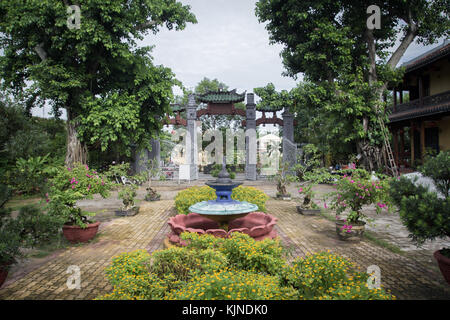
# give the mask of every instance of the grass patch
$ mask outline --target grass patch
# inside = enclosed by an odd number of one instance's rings
[[[403,255],[405,252],[395,245],[387,241],[380,239],[376,237],[375,233],[365,230],[364,235],[363,233],[364,238],[379,246],[384,248],[394,253]],[[332,222],[336,221],[335,215],[331,214],[329,210],[326,210],[322,209],[320,214],[326,219]]]

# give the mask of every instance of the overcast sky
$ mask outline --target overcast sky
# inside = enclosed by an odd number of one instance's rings
[[[260,24],[255,14],[255,0],[180,0],[184,4],[188,4],[198,20],[198,24],[188,24],[185,30],[181,31],[163,29],[156,35],[150,34],[138,44],[145,45],[155,45],[153,53],[155,64],[161,64],[172,69],[178,79],[188,88],[193,88],[205,77],[218,80],[225,83],[232,89],[236,88],[240,92],[245,91],[252,92],[254,87],[264,86],[271,81],[278,90],[295,88],[296,83],[292,78],[282,77],[283,67],[279,54],[282,49],[282,45],[269,45],[269,37],[264,24]],[[407,61],[442,43],[441,41],[434,45],[426,47],[413,43],[408,49],[400,63]],[[36,115],[41,115],[46,112],[42,110],[35,110]],[[181,94],[181,90],[174,88],[174,94]]]

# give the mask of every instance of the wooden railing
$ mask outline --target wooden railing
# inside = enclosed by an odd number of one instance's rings
[[[418,99],[404,103],[389,107],[389,111],[391,112],[391,115],[402,112],[406,111],[410,111],[423,108],[441,104],[441,103],[450,102],[450,90],[437,94],[429,96],[423,97],[423,99]]]

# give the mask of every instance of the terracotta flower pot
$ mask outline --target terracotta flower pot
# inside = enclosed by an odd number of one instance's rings
[[[445,256],[440,253],[440,250],[436,250],[433,254],[438,263],[439,267],[444,278],[450,286],[450,258],[449,258]]]
[[[98,228],[100,224],[100,222],[96,222],[94,223],[88,224],[86,228],[82,228],[78,226],[74,225],[64,225],[63,228],[63,233],[65,237],[68,241],[72,243],[87,242],[92,239],[94,238],[98,231]]]
[[[344,241],[359,242],[363,237],[363,236],[365,229],[365,222],[355,222],[349,223],[345,222],[342,220],[336,220],[336,232],[338,235],[339,239]],[[351,226],[351,228],[346,228],[343,226]]]

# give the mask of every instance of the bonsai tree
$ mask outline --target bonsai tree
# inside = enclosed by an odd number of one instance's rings
[[[148,186],[146,189],[147,193],[145,197],[146,202],[147,201],[152,201],[159,200],[161,195],[157,193],[152,187],[152,180],[159,177],[161,173],[161,169],[159,167],[156,159],[151,159],[147,161],[148,182]]]
[[[59,216],[64,220],[66,225],[75,225],[85,229],[90,222],[89,217],[95,216],[95,213],[82,211],[76,204],[78,200],[88,199],[92,199],[94,194],[99,194],[104,198],[108,197],[111,184],[107,179],[99,175],[96,171],[91,169],[87,165],[77,164],[71,168],[61,168],[57,174],[49,181],[49,191],[46,195],[48,213],[52,215]]]
[[[398,207],[401,220],[408,230],[413,241],[419,246],[427,240],[432,240],[436,238],[441,238],[450,237],[450,151],[441,152],[434,158],[428,158],[422,167],[419,167],[419,171],[427,177],[431,178],[439,193],[433,192],[426,186],[417,183],[418,178],[412,179],[403,176],[396,181],[392,181],[391,186],[391,196],[394,202]],[[446,257],[450,258],[450,248],[445,248],[439,251]]]
[[[279,171],[277,175],[275,175],[274,180],[276,181],[277,185],[277,197],[290,197],[290,193],[288,193],[286,188],[289,184],[293,182],[298,181],[298,178],[288,172],[288,165],[287,163],[283,163],[280,167]]]
[[[320,163],[320,155],[317,147],[313,144],[307,144],[302,147],[303,151],[301,155],[297,156],[297,163],[294,167],[297,177],[301,180],[309,180],[303,177],[307,172],[315,168],[319,167]]]
[[[318,205],[312,200],[314,200],[315,192],[313,192],[312,188],[314,184],[307,184],[309,185],[304,185],[300,186],[298,190],[299,194],[303,195],[303,201],[301,205],[302,210],[303,209],[319,209]]]
[[[123,206],[123,211],[127,211],[133,209],[135,206],[135,201],[137,186],[133,184],[134,185],[127,185],[123,187],[122,188],[119,192],[118,195],[119,199],[122,199],[124,207]]]

